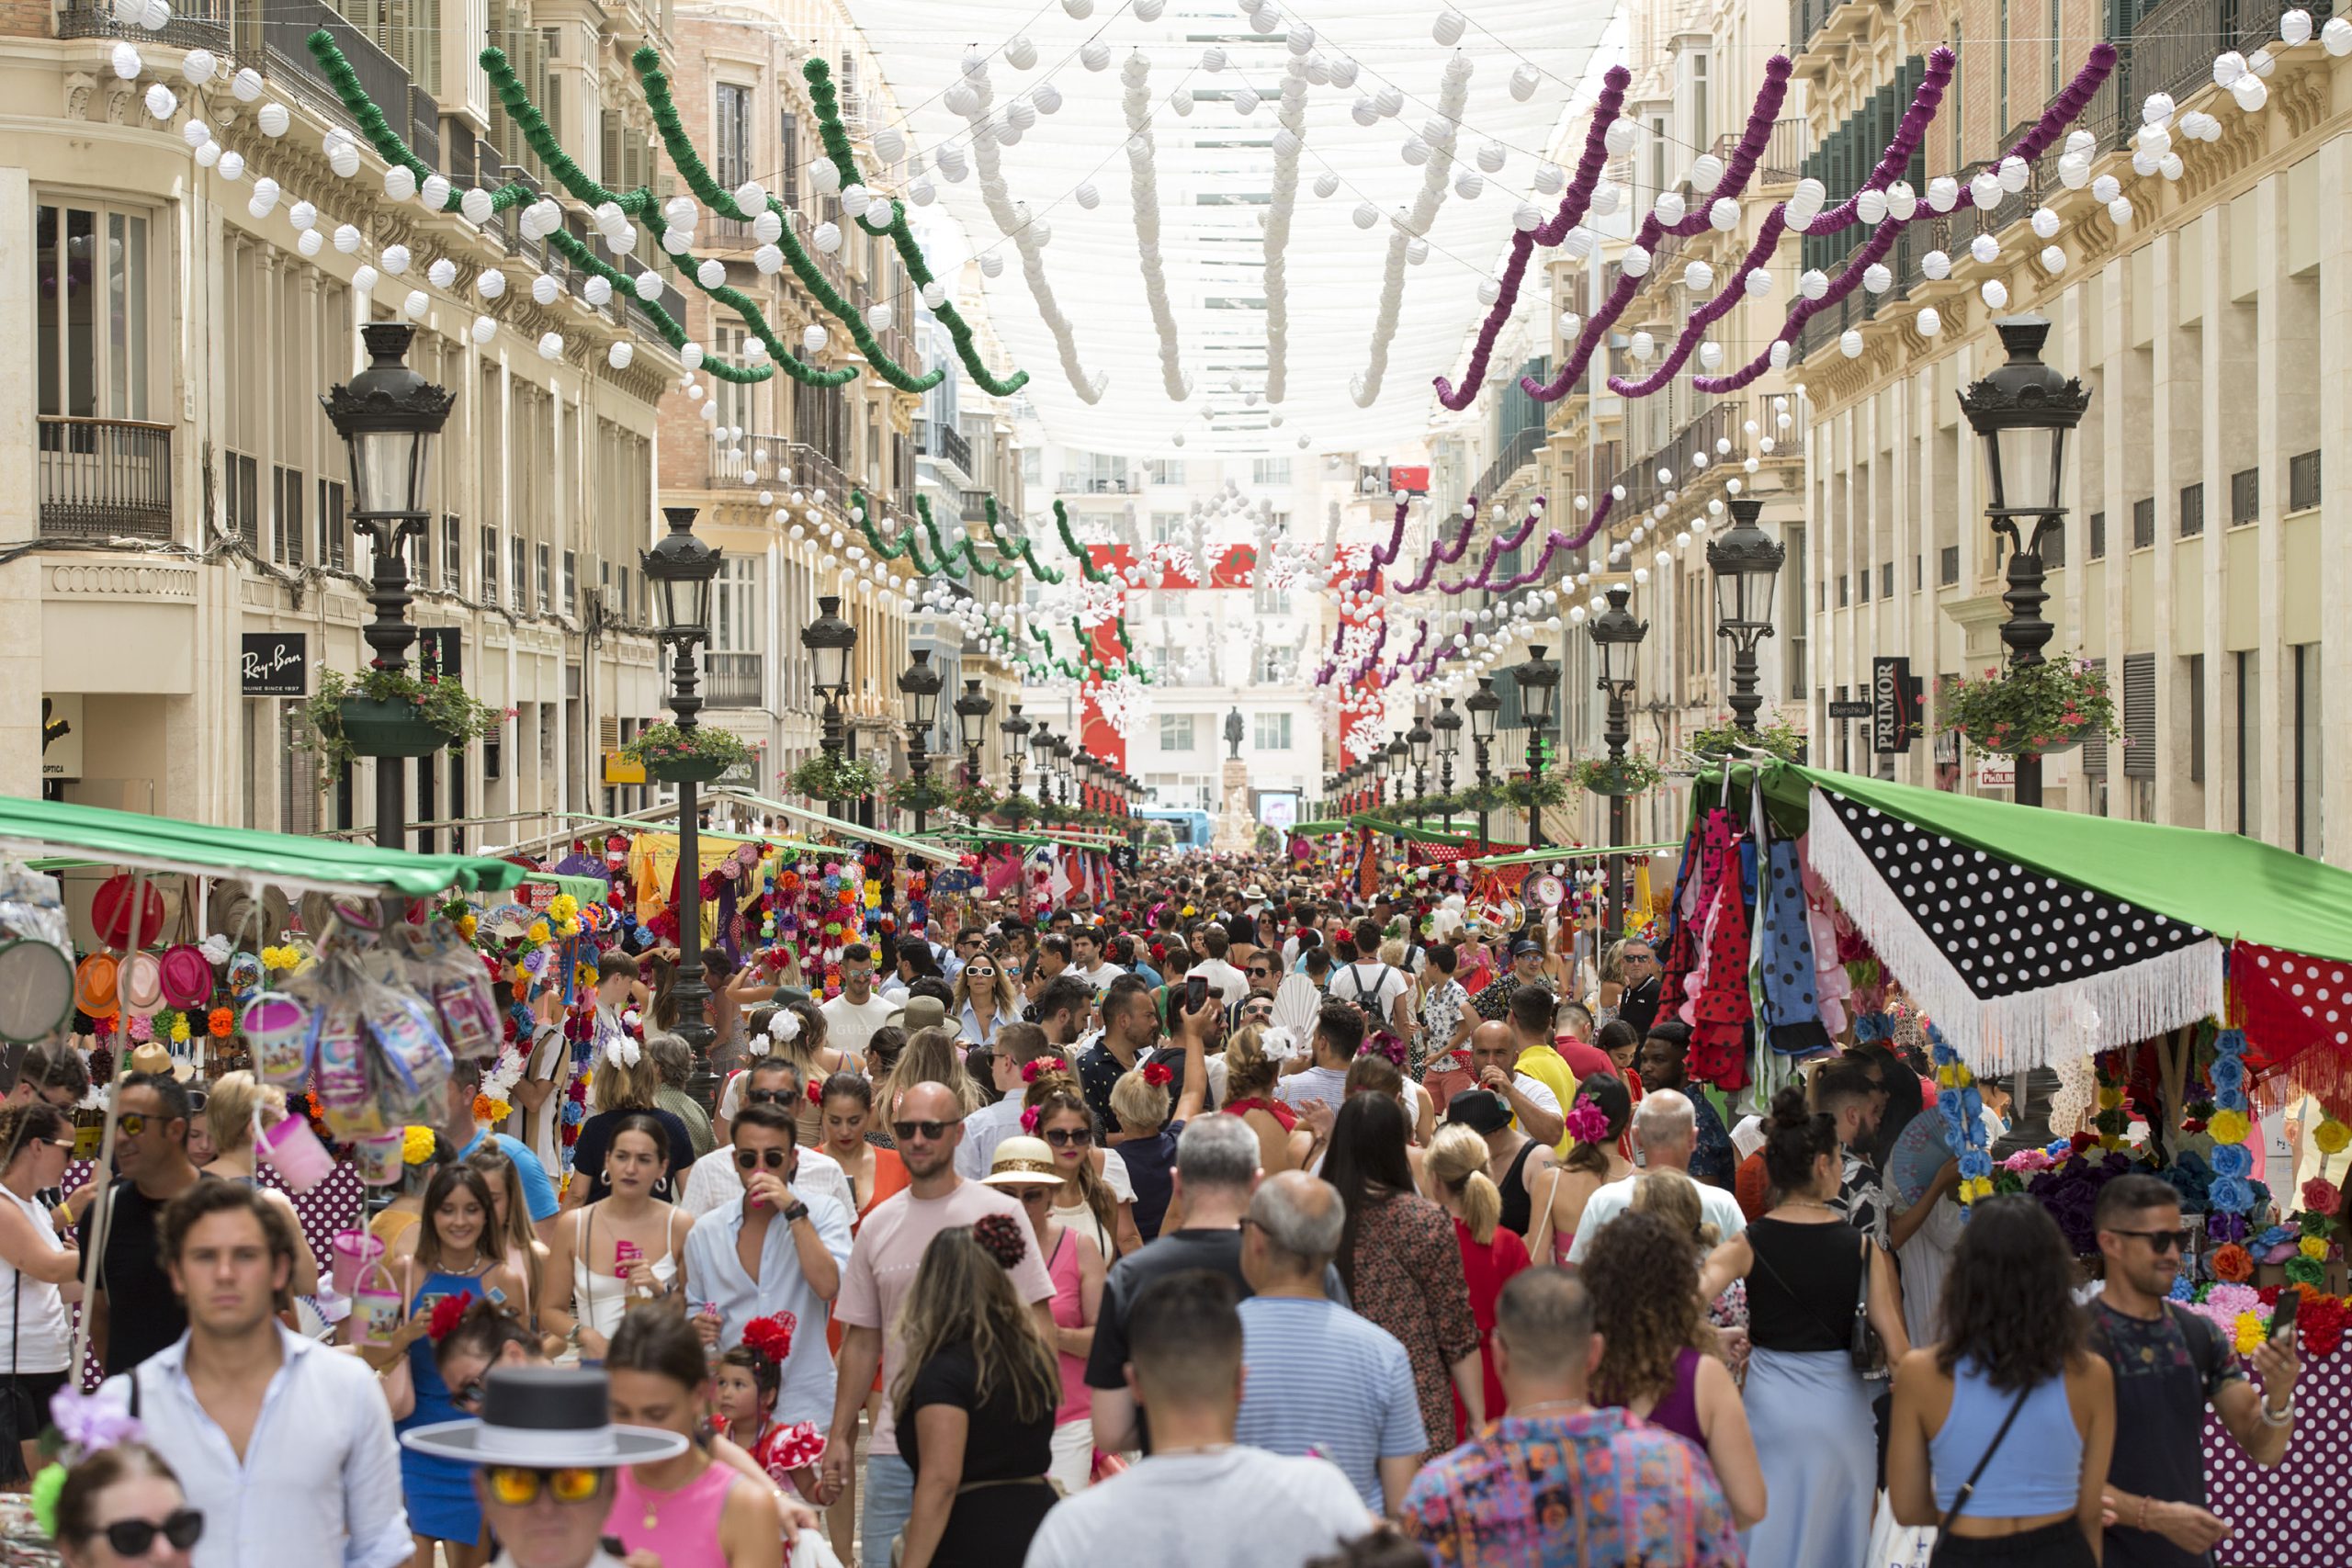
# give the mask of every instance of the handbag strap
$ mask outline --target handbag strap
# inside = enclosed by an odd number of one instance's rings
[[[1863,1235],[1860,1239],[1860,1262],[1855,1315],[1858,1322],[1867,1322],[1872,1259],[1870,1255],[1871,1245],[1869,1235]]]
[[[1939,1535],[1949,1531],[1953,1522],[1972,1497],[1973,1489],[2020,1414],[2033,1390],[2030,1387],[2018,1393],[1999,1427],[1967,1478],[1956,1494],[1952,1505],[1944,1514],[1938,1527]]]

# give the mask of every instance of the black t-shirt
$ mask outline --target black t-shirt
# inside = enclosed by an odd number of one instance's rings
[[[101,1205],[109,1206],[105,1252],[96,1286],[105,1290],[107,1301],[107,1330],[104,1371],[108,1377],[127,1371],[177,1340],[187,1327],[185,1308],[161,1262],[158,1219],[168,1201],[151,1200],[131,1181],[121,1179],[85,1209],[76,1237],[82,1254],[81,1277],[88,1280],[91,1232]]]
[[[1117,1080],[1127,1071],[1104,1043],[1099,1042],[1078,1058],[1076,1066],[1080,1090],[1095,1116],[1102,1135],[1106,1136],[1120,1126],[1110,1106],[1111,1092]],[[1138,1066],[1161,1063],[1170,1067],[1171,1076],[1168,1088],[1171,1108],[1181,1097],[1183,1089],[1184,1055],[1181,1047],[1163,1045],[1138,1056]]]
[[[2202,1433],[2206,1408],[2229,1383],[2244,1380],[2244,1371],[2211,1321],[2167,1303],[2163,1316],[2148,1321],[2120,1313],[2100,1301],[2093,1303],[2090,1343],[2113,1370],[2117,1422],[2108,1481],[2122,1491],[2163,1501],[2206,1505]],[[2161,1536],[2116,1525],[2106,1530],[2104,1560],[2109,1568],[2207,1568],[2211,1554],[2191,1554]]]
[[[615,1127],[625,1115],[648,1115],[662,1125],[668,1141],[670,1173],[655,1183],[650,1195],[662,1201],[675,1201],[674,1193],[683,1190],[683,1173],[695,1160],[690,1136],[683,1121],[672,1111],[660,1109],[636,1109],[621,1111],[601,1111],[584,1120],[574,1145],[573,1174],[588,1179],[587,1201],[600,1201],[611,1193],[605,1168]]]
[[[972,1346],[960,1342],[942,1348],[915,1371],[904,1408],[897,1413],[900,1455],[919,1478],[922,1468],[916,1413],[926,1404],[948,1404],[966,1410],[969,1417],[959,1484],[1042,1475],[1050,1466],[1054,1411],[1050,1406],[1034,1419],[1022,1419],[1007,1379],[1000,1378],[984,1399],[979,1396],[978,1365]]]

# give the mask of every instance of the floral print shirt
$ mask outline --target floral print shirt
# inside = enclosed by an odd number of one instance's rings
[[[1434,1562],[1462,1568],[1735,1568],[1744,1561],[1728,1506],[1701,1449],[1621,1409],[1593,1409],[1573,1414],[1504,1418],[1422,1469],[1404,1500],[1399,1522],[1406,1535],[1424,1545]]]
[[[1445,1054],[1469,999],[1468,993],[1457,979],[1448,978],[1442,985],[1430,988],[1422,1001],[1423,1037],[1413,1048],[1412,1075],[1418,1078],[1430,1056]]]

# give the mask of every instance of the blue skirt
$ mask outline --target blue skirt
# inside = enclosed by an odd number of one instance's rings
[[[1743,1395],[1767,1492],[1766,1517],[1741,1536],[1747,1562],[1754,1568],[1863,1568],[1868,1554],[1876,1498],[1876,1439],[1871,1392],[1845,1351],[1790,1352],[1753,1349]]]

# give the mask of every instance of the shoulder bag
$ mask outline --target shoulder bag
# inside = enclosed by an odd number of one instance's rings
[[[1883,1377],[1886,1371],[1886,1352],[1882,1337],[1869,1321],[1868,1312],[1872,1265],[1871,1238],[1865,1234],[1860,1240],[1861,1250],[1857,1298],[1850,1333],[1849,1355],[1856,1371],[1865,1378]]]

